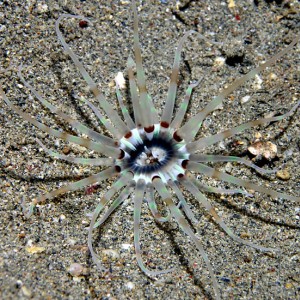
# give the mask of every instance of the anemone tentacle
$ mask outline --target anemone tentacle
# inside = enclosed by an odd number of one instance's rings
[[[191,240],[193,241],[201,255],[208,269],[213,285],[214,292],[216,296],[216,299],[220,299],[220,295],[216,278],[214,274],[213,269],[208,257],[195,234],[194,233],[178,207],[173,203],[171,195],[162,181],[159,177],[153,178],[153,184],[155,188],[162,198],[170,210],[172,215],[180,227],[184,232],[184,233],[188,235]]]
[[[88,158],[76,157],[72,157],[67,155],[63,155],[46,147],[39,139],[36,139],[37,142],[43,149],[46,152],[51,156],[58,159],[67,161],[72,163],[85,165],[98,166],[111,166],[113,163],[114,159],[112,158],[102,158],[104,157],[98,158]]]
[[[134,120],[136,127],[141,127],[142,125],[142,111],[140,101],[138,96],[137,87],[133,71],[134,62],[132,58],[129,56],[127,62],[127,67],[129,82],[129,87],[131,99],[134,115]]]
[[[187,142],[190,142],[195,137],[202,125],[203,120],[205,119],[207,115],[217,108],[227,96],[239,87],[259,73],[275,63],[276,61],[287,53],[299,42],[300,36],[297,36],[288,46],[272,57],[270,58],[264,63],[253,69],[245,75],[237,79],[230,85],[226,88],[207,105],[206,107],[193,117],[177,131],[178,135]]]
[[[198,223],[198,221],[195,216],[184,197],[176,181],[174,182],[170,180],[169,179],[168,184],[172,189],[175,193],[179,201],[178,208],[179,208],[182,206],[185,213],[188,218],[189,219],[193,222],[196,223]]]
[[[86,186],[94,184],[98,182],[103,181],[107,179],[112,177],[117,174],[117,172],[114,167],[110,167],[100,172],[78,181],[74,182],[52,191],[48,193],[42,195],[32,201],[28,208],[23,204],[23,209],[26,217],[29,218],[32,214],[36,205],[45,202],[45,200],[50,200],[58,196],[59,195],[64,194],[71,191],[75,191],[80,189]]]
[[[134,183],[133,181],[129,183],[128,184],[128,185],[124,187],[124,188],[120,193],[117,198],[116,198],[108,209],[105,213],[101,218],[101,219],[96,222],[95,223],[93,227],[94,229],[100,226],[107,220],[117,207],[121,205],[132,193],[133,191]]]
[[[127,133],[129,129],[125,123],[122,120],[118,114],[107,101],[104,96],[99,90],[95,82],[90,76],[84,67],[68,44],[66,43],[64,38],[59,28],[62,19],[67,18],[74,18],[84,20],[88,22],[90,21],[81,16],[68,14],[62,14],[57,20],[55,24],[56,31],[58,38],[62,44],[65,50],[71,58],[91,90],[105,112],[109,118],[114,120],[113,124],[115,125],[118,130],[118,134],[117,138],[120,138]]]
[[[207,199],[199,190],[193,183],[192,181],[186,180],[186,178],[181,178],[180,182],[186,189],[190,191],[190,192],[206,209],[214,219],[220,226],[231,238],[237,242],[251,247],[264,252],[276,251],[278,249],[269,248],[261,246],[240,238],[234,234],[232,230],[227,226],[223,220],[217,213],[215,209],[210,203]]]
[[[113,196],[132,179],[132,172],[126,172],[121,174],[119,178],[113,183],[111,187],[101,199],[99,203],[94,211],[92,215],[88,232],[88,247],[91,253],[92,259],[99,269],[103,271],[107,271],[102,265],[98,256],[95,252],[93,248],[92,241],[92,235],[93,229],[97,227],[103,223],[107,218],[111,214],[105,214],[97,223],[96,221],[103,208],[104,208]],[[127,188],[124,188],[119,197],[121,200],[128,192]],[[109,210],[114,209],[114,205],[118,204],[117,199],[109,209]]]
[[[18,71],[18,75],[20,79],[26,87],[30,89],[30,90],[43,105],[48,108],[51,112],[56,114],[68,123],[75,129],[76,129],[80,132],[87,135],[91,138],[99,142],[101,142],[113,147],[116,147],[115,144],[114,140],[93,130],[79,122],[80,121],[75,120],[66,114],[62,112],[57,108],[45,99],[30,85],[28,81],[25,80],[22,74],[22,67],[23,69],[22,63],[19,67]]]
[[[135,128],[136,127],[134,122],[130,116],[127,108],[124,104],[120,90],[120,88],[118,83],[116,80],[116,93],[117,99],[119,103],[124,119],[127,125],[130,129],[131,130]]]
[[[200,33],[193,30],[188,30],[184,35],[179,41],[175,54],[169,86],[166,102],[161,118],[161,122],[165,122],[169,124],[170,124],[173,114],[174,107],[176,98],[177,86],[177,85],[181,55],[182,50],[184,42],[185,42],[190,35],[195,34],[201,39],[208,43],[212,44],[221,45],[222,43],[211,41],[204,36],[200,34]],[[187,94],[190,92],[189,88]],[[191,88],[195,87],[193,85]]]
[[[120,134],[117,128],[114,127],[111,122],[106,119],[101,112],[95,105],[85,98],[80,98],[80,100],[81,100],[87,104],[89,108],[90,108],[100,121],[113,137],[117,138]]]
[[[186,163],[186,165],[187,169],[193,171],[201,173],[213,178],[214,178],[231,183],[245,187],[247,189],[255,190],[255,191],[270,195],[274,198],[281,198],[298,202],[300,201],[300,197],[290,195],[283,193],[278,192],[270,189],[265,188],[261,186],[250,182],[246,180],[241,179],[217,170],[208,166],[203,164],[190,161]]]
[[[210,193],[224,194],[226,195],[235,194],[239,194],[244,195],[248,197],[252,197],[253,195],[243,190],[239,189],[228,189],[220,188],[209,186],[203,183],[201,183],[189,172],[190,173],[186,173],[186,176],[191,179],[200,190]]]
[[[166,222],[170,220],[171,216],[169,213],[166,217],[165,217],[161,215],[158,211],[154,196],[154,190],[153,186],[149,185],[148,184],[146,191],[145,198],[148,203],[148,206],[151,212],[155,219],[159,222]]]
[[[142,113],[141,118],[142,126],[148,128],[152,126],[153,124],[158,123],[158,117],[157,112],[150,97],[147,92],[145,74],[142,62],[141,48],[140,45],[138,27],[138,21],[137,10],[136,5],[134,0],[131,4],[133,12],[133,17],[134,25],[133,23],[134,35],[134,47],[133,45],[134,51],[136,64],[137,76],[137,81],[139,92],[139,100],[141,108],[140,112]]]
[[[291,110],[284,114],[280,116],[260,119],[251,121],[240,125],[231,129],[226,130],[222,132],[211,136],[205,137],[193,142],[187,144],[187,147],[188,151],[192,151],[192,149],[196,149],[196,151],[198,151],[214,144],[220,141],[237,134],[242,132],[243,131],[259,125],[266,124],[271,122],[278,121],[282,120],[292,115],[299,106],[300,104],[300,100]]]
[[[268,174],[277,172],[277,169],[268,170],[261,168],[247,160],[236,156],[232,156],[214,155],[196,154],[192,154],[189,156],[189,160],[196,162],[237,162],[245,165],[256,170],[258,172],[262,174]]]
[[[156,271],[153,271],[147,268],[144,264],[142,260],[140,245],[140,225],[141,211],[142,203],[144,198],[144,194],[146,189],[146,184],[144,180],[143,179],[139,179],[136,184],[136,190],[135,190],[133,202],[134,202],[134,243],[137,261],[142,271],[146,274],[151,277],[167,273],[174,271],[174,269],[168,269]]]
[[[180,105],[179,109],[170,125],[171,128],[177,129],[180,127],[186,113],[192,93],[193,89],[198,86],[202,79],[201,79],[197,81],[197,82],[189,84],[188,88],[187,88],[185,96],[183,101]]]
[[[89,149],[106,155],[110,157],[114,157],[116,158],[120,156],[120,149],[106,145],[91,141],[92,140],[80,137],[69,134],[63,131],[59,131],[51,128],[47,126],[33,118],[28,114],[24,112],[12,103],[6,96],[1,86],[0,87],[0,94],[6,103],[11,109],[19,114],[24,119],[43,131],[53,136],[85,147]]]

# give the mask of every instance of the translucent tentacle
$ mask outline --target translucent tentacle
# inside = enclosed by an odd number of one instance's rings
[[[226,88],[217,96],[202,110],[188,121],[184,126],[177,131],[177,135],[179,136],[187,142],[191,141],[195,137],[199,130],[201,126],[203,121],[209,113],[216,109],[216,107],[220,105],[224,99],[226,97],[235,90],[257,74],[273,64],[280,58],[287,53],[299,42],[300,36],[298,36],[284,49],[275,55],[267,61],[259,66],[252,70],[248,73],[240,78],[236,79],[230,86]]]
[[[169,269],[157,271],[153,271],[148,269],[144,264],[142,260],[140,246],[140,226],[141,208],[146,186],[144,180],[140,179],[137,183],[134,198],[134,242],[137,260],[139,266],[144,273],[150,277],[155,276],[173,271],[173,269]]]
[[[9,107],[27,121],[43,131],[51,135],[76,144],[86,147],[88,149],[107,155],[108,157],[112,157],[116,158],[120,156],[120,150],[114,147],[103,145],[99,143],[91,141],[90,139],[86,139],[84,138],[71,135],[65,132],[62,132],[51,128],[39,122],[33,118],[28,114],[19,109],[17,106],[13,105],[11,101],[7,98],[0,85],[0,95],[4,100]]]
[[[203,164],[190,161],[188,162],[187,163],[187,169],[190,170],[204,174],[210,177],[214,178],[231,183],[245,187],[247,189],[255,190],[255,191],[270,195],[274,198],[283,198],[285,199],[299,202],[300,201],[300,197],[290,195],[283,193],[278,192],[255,184],[246,180],[241,179],[217,170]]]
[[[256,244],[243,239],[242,239],[234,234],[231,229],[227,226],[223,220],[217,213],[215,209],[209,202],[206,198],[191,181],[187,180],[183,178],[179,181],[207,210],[210,214],[225,232],[235,241],[251,247],[265,252],[274,251],[278,251],[278,249],[268,248]]]
[[[119,87],[119,85],[116,81],[116,93],[119,104],[121,108],[122,113],[125,120],[125,121],[130,129],[136,128],[135,127],[135,125],[132,119],[129,114],[127,107],[124,104],[121,93]]]
[[[117,113],[107,101],[102,93],[98,89],[96,84],[87,72],[83,65],[73,51],[68,45],[65,40],[59,28],[62,19],[67,18],[74,18],[84,20],[88,22],[90,21],[81,16],[68,14],[62,14],[57,20],[55,24],[56,32],[59,40],[63,46],[65,50],[71,58],[86,82],[93,93],[95,97],[99,102],[102,108],[110,119],[114,120],[114,124],[119,131],[122,137],[124,135],[129,131],[130,131],[126,124],[125,124]]]
[[[74,128],[78,130],[78,131],[87,135],[91,138],[110,146],[115,146],[115,144],[114,140],[95,131],[91,129],[79,122],[79,121],[75,120],[66,114],[62,112],[53,105],[43,98],[24,78],[21,72],[22,72],[22,63],[19,67],[18,71],[18,75],[20,79],[26,87],[30,89],[30,90],[43,105],[48,108],[51,112],[56,114],[68,123]]]
[[[132,192],[132,187],[129,185],[125,187],[120,194],[113,202],[109,208],[105,213],[101,219],[94,224],[94,229],[102,225],[112,213],[115,209],[127,199]]]
[[[111,158],[106,158],[108,157],[102,158],[82,158],[72,157],[65,155],[63,155],[46,147],[39,139],[35,139],[38,143],[43,149],[46,152],[51,156],[55,158],[71,162],[77,164],[89,165],[98,166],[111,166],[114,160]]]
[[[184,43],[191,34],[197,34],[198,37],[204,40],[209,43],[214,44],[222,44],[220,43],[212,42],[205,37],[199,33],[193,30],[189,30],[191,31],[186,32],[183,37],[179,40],[179,43],[175,53],[174,61],[170,81],[167,97],[166,104],[164,108],[161,120],[162,122],[166,122],[170,124],[173,113],[176,96],[177,88],[177,83],[178,79],[179,69],[181,54],[183,46]]]
[[[91,220],[88,232],[88,247],[90,251],[92,258],[94,262],[101,271],[107,271],[102,265],[102,264],[99,257],[95,252],[93,248],[92,241],[92,236],[93,230],[96,226],[97,227],[103,223],[109,215],[107,217],[106,213],[97,223],[96,220],[102,210],[109,201],[114,195],[117,192],[125,185],[126,185],[128,181],[130,181],[132,177],[132,173],[131,172],[127,172],[127,173],[121,175],[119,178],[111,187],[101,199],[100,202],[92,214]],[[121,192],[120,196],[123,193]],[[111,208],[110,206],[109,211]]]
[[[142,119],[141,121],[142,115],[141,106],[139,100],[139,98],[137,92],[137,88],[134,76],[133,70],[134,62],[132,58],[130,57],[129,57],[127,62],[127,66],[129,81],[130,91],[132,103],[134,114],[134,118],[136,127],[142,126]]]
[[[53,191],[40,196],[38,198],[34,199],[33,200],[29,207],[27,209],[23,203],[23,208],[25,216],[28,218],[32,215],[35,206],[39,203],[45,202],[45,200],[49,200],[54,198],[58,196],[59,195],[64,194],[71,191],[75,191],[80,189],[86,186],[94,184],[98,182],[100,182],[109,178],[117,174],[117,173],[114,167],[112,167],[104,170],[96,174],[94,174],[88,177],[83,179],[66,185]]]
[[[158,119],[157,112],[150,97],[148,96],[147,92],[145,74],[142,63],[141,49],[139,40],[138,25],[138,21],[137,10],[136,6],[135,1],[131,1],[134,18],[134,49],[136,64],[137,76],[137,80],[139,91],[140,102],[141,108],[141,112],[143,113],[142,124],[143,127],[149,127],[156,123]]]
[[[240,189],[226,189],[209,186],[203,183],[200,183],[196,178],[194,184],[202,191],[208,192],[211,193],[224,194],[228,195],[229,194],[242,194],[248,197],[252,197],[253,196],[252,194]],[[190,173],[186,176],[189,177],[194,178],[194,176]]]
[[[114,137],[120,139],[122,136],[120,132],[106,119],[97,107],[88,100],[84,98],[80,98],[81,100],[87,104],[97,117],[100,121]]]
[[[242,132],[243,131],[259,125],[264,124],[271,122],[278,121],[282,120],[292,115],[298,107],[300,104],[300,100],[290,111],[280,116],[268,118],[264,118],[256,120],[251,121],[243,124],[236,127],[211,136],[201,138],[198,140],[190,143],[186,146],[188,151],[193,151],[197,150],[197,151],[205,148],[227,138]]]
[[[179,201],[178,209],[182,205],[184,211],[186,215],[189,219],[195,223],[198,223],[198,221],[189,206],[184,197],[177,184],[171,180],[169,180],[168,185],[172,188],[180,202]]]
[[[189,158],[191,161],[198,162],[236,162],[241,163],[254,169],[258,172],[262,174],[266,174],[273,173],[277,172],[277,169],[270,170],[266,170],[257,166],[249,161],[245,159],[239,157],[233,156],[213,155],[193,154],[191,154]]]
[[[171,123],[170,127],[175,128],[175,129],[179,128],[183,120],[186,113],[191,96],[193,88],[195,88],[199,84],[201,80],[197,81],[197,82],[189,84],[189,85],[186,91],[185,97],[183,101],[180,105],[179,109],[174,119]]]
[[[170,220],[171,214],[169,214],[165,217],[161,215],[158,211],[156,203],[154,197],[154,192],[153,187],[149,186],[146,191],[146,195],[145,197],[148,204],[150,210],[155,219],[160,222],[166,222]]]
[[[214,274],[213,269],[208,257],[196,236],[190,227],[179,208],[173,203],[171,195],[163,183],[161,179],[156,177],[153,181],[153,184],[155,188],[161,196],[163,200],[169,208],[174,218],[180,227],[190,238],[193,241],[201,255],[203,259],[206,264],[208,270],[213,284],[213,288],[215,293],[216,299],[221,299],[216,278]]]

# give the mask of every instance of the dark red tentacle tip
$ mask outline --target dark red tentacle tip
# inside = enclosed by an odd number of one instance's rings
[[[150,133],[153,132],[155,127],[153,126],[155,125],[152,125],[148,127],[144,127],[144,129],[146,133]]]
[[[181,142],[183,140],[177,133],[177,131],[175,131],[173,135],[173,139],[178,142]]]
[[[123,159],[125,157],[125,153],[124,150],[120,149],[120,154],[118,158],[119,159]]]
[[[115,171],[118,173],[122,172],[121,171],[121,167],[117,165],[115,167]]]
[[[182,179],[185,175],[181,173],[177,175],[178,180]]]
[[[132,136],[132,132],[130,131],[123,136],[127,139],[128,139]]]
[[[160,176],[156,175],[152,177],[152,182],[156,179],[161,179]]]
[[[161,127],[166,128],[168,128],[170,124],[168,122],[164,121],[160,122]]]
[[[88,22],[86,20],[83,20],[79,21],[79,27],[82,28],[87,28],[88,26]]]
[[[181,165],[183,165],[181,166],[185,169],[187,169],[187,167],[189,160],[183,160]]]

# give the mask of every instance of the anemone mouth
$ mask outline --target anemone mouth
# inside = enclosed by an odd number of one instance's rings
[[[171,179],[176,179],[179,174],[186,173],[181,163],[188,158],[190,154],[186,151],[185,142],[179,142],[173,138],[173,128],[166,128],[160,124],[153,125],[153,130],[148,130],[148,128],[134,128],[120,140],[120,148],[125,154],[122,158],[117,160],[116,164],[120,166],[122,170],[130,170],[134,175],[134,180],[137,181],[142,178],[147,182],[151,182],[154,177],[158,176],[165,182]]]

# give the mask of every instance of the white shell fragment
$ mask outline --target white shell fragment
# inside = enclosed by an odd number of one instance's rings
[[[85,275],[87,275],[88,271],[87,268],[82,265],[83,264],[77,263],[73,263],[69,266],[68,271],[68,272],[73,276],[77,277]]]
[[[122,72],[118,72],[117,77],[116,75],[115,80],[116,84],[121,88],[119,89],[125,89],[126,85],[126,82]]]
[[[248,151],[253,155],[259,158],[264,158],[268,160],[270,160],[274,159],[277,155],[277,146],[271,142],[267,141],[268,142],[261,141],[257,141],[248,147]]]

